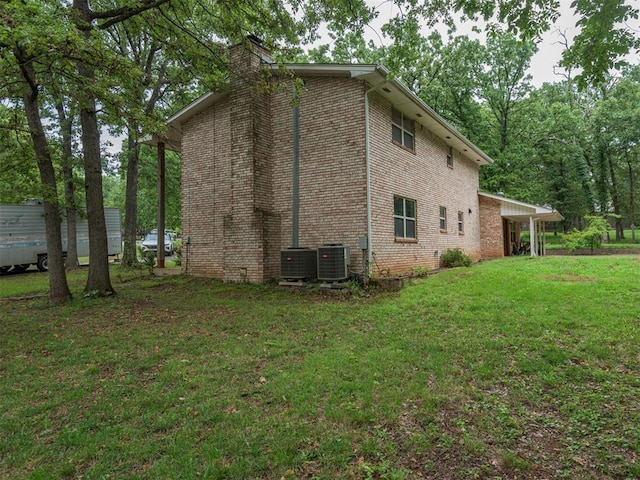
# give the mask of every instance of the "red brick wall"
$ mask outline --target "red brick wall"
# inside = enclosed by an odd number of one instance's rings
[[[482,245],[481,255],[483,259],[499,258],[504,256],[504,242],[503,225],[501,215],[500,203],[498,200],[480,196],[481,241]]]
[[[361,253],[358,247],[358,237],[366,235],[366,183],[365,173],[363,84],[347,77],[311,77],[305,79],[305,87],[299,98],[299,151],[300,155],[299,212],[299,246],[315,248],[326,243],[341,243],[351,247],[352,266],[359,271],[361,264]],[[286,248],[292,245],[292,173],[293,151],[291,92],[275,94],[272,100],[273,126],[273,139],[272,152],[273,158],[274,206],[281,219],[281,232],[279,248]]]
[[[231,170],[230,103],[228,97],[216,103],[214,107],[195,116],[183,125],[182,154],[182,215],[183,243],[188,236],[190,243],[183,245],[183,270],[190,274],[224,278],[224,233],[223,218],[231,214]]]
[[[478,166],[459,151],[453,151],[454,163],[453,168],[449,168],[446,161],[447,145],[425,127],[415,123],[415,153],[409,152],[391,142],[391,105],[383,97],[374,94],[371,99],[372,179],[373,252],[375,257],[372,273],[402,273],[418,267],[438,268],[441,254],[448,249],[459,248],[475,260],[480,259],[480,232],[478,194]],[[409,243],[398,241],[394,236],[393,205],[394,194],[416,200],[417,214],[417,242]],[[447,208],[447,232],[441,232],[439,222],[440,205]],[[458,234],[458,212],[463,212],[464,234]]]
[[[291,246],[292,170],[293,153],[291,88],[284,82],[277,93],[260,93],[250,84],[258,78],[239,74],[244,69],[257,73],[260,67],[259,57],[238,48],[232,55],[235,64],[227,96],[183,125],[183,234],[190,237],[191,243],[184,250],[183,268],[191,274],[212,276],[231,281],[261,282],[279,276],[280,250]],[[403,273],[417,267],[437,268],[442,253],[449,248],[460,248],[476,260],[481,257],[480,208],[478,197],[478,166],[455,150],[453,170],[446,165],[446,143],[418,124],[415,133],[416,154],[407,151],[391,143],[391,105],[379,95],[371,94],[372,245],[375,258],[371,273]],[[326,243],[340,243],[351,246],[351,270],[359,271],[363,263],[358,240],[367,233],[364,94],[368,87],[361,81],[347,77],[307,77],[299,99],[300,173],[299,245],[314,248]],[[403,196],[417,201],[417,241],[412,243],[398,242],[394,235],[393,195]],[[448,223],[446,233],[439,230],[439,206],[447,207]],[[458,234],[457,218],[459,210],[464,215],[464,234]]]

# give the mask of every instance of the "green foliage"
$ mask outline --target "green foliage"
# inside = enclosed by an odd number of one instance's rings
[[[42,198],[39,175],[32,145],[29,138],[28,132],[23,126],[26,121],[20,109],[0,103],[0,203],[23,203],[26,198]]]
[[[175,240],[173,245],[175,257],[175,265],[179,267],[182,263],[182,241],[178,239],[176,240]]]
[[[598,216],[586,216],[585,218],[588,222],[588,226],[582,231],[575,229],[564,235],[563,242],[568,251],[572,252],[580,248],[590,248],[592,251],[602,243],[607,234],[609,228],[609,224],[605,217]]]
[[[577,77],[580,86],[584,88],[590,85],[597,86],[602,85],[614,69],[618,69],[625,64],[623,57],[631,51],[640,49],[640,38],[629,26],[630,22],[638,19],[639,10],[633,3],[622,0],[573,0],[572,5],[579,17],[577,25],[581,29],[574,39],[573,43],[563,54],[562,65],[566,67],[577,67],[583,70]]]
[[[364,477],[363,478],[367,480],[379,479],[396,480],[403,480],[411,478],[411,472],[405,469],[394,468],[389,461],[385,461],[380,464],[374,464],[363,462],[360,465],[360,469]]]
[[[427,266],[419,266],[417,267],[413,267],[411,270],[411,276],[423,277],[429,274],[429,267]]]
[[[441,255],[440,264],[442,268],[467,267],[471,266],[473,262],[471,258],[467,255],[462,252],[459,248],[449,249]]]
[[[153,274],[153,270],[156,264],[156,256],[155,252],[151,251],[142,251],[138,245],[139,257],[141,260],[142,265],[148,270],[149,274]]]
[[[594,146],[595,170],[601,204],[606,205],[610,199],[615,213],[626,220],[627,225],[637,224],[637,212],[640,208],[640,196],[638,192],[640,173],[640,94],[640,81],[638,77],[640,67],[636,65],[635,69],[627,70],[624,76],[611,87],[607,95],[596,104],[590,122]],[[618,222],[616,238],[619,239],[622,228],[621,222]]]

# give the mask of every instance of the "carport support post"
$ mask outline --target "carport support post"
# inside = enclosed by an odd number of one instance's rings
[[[537,255],[536,249],[537,243],[536,226],[535,221],[533,217],[530,217],[530,253],[532,257],[538,256]]]
[[[158,185],[157,183],[158,197],[157,224],[157,268],[165,268],[164,234],[165,230],[165,144],[162,142],[158,142],[158,159],[157,170]]]

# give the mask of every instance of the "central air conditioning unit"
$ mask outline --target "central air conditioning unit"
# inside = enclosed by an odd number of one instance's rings
[[[315,279],[317,275],[317,250],[301,247],[292,248],[281,250],[280,273],[281,278],[287,280],[294,280]]]
[[[317,264],[318,268],[318,279],[328,281],[346,280],[349,276],[349,272],[348,268],[350,261],[350,251],[349,247],[339,244],[326,244],[318,248],[317,256],[318,256]]]

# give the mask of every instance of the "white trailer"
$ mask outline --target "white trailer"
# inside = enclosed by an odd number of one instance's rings
[[[13,267],[16,270],[24,270],[33,264],[41,271],[46,271],[48,267],[48,257],[44,213],[44,207],[40,205],[22,205],[0,204],[0,273],[4,273]],[[122,244],[120,211],[116,208],[105,208],[105,217],[107,230],[108,252],[110,256],[117,255],[122,252]],[[88,221],[84,218],[78,217],[76,223],[78,257],[89,257]],[[66,255],[68,242],[67,237],[67,225],[66,218],[62,220],[62,241],[64,254]]]

